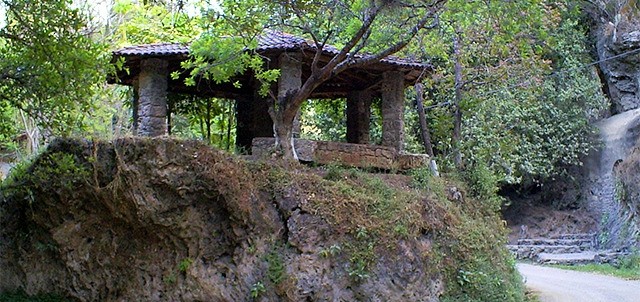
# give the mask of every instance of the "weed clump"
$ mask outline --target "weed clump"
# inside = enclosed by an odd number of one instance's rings
[[[476,171],[468,171],[461,177],[456,175],[442,178],[434,177],[426,170],[412,171],[413,185],[429,193],[432,200],[444,207],[444,212],[448,215],[448,219],[442,219],[446,226],[438,230],[436,238],[439,265],[443,270],[446,282],[446,290],[441,302],[525,301],[525,294],[522,279],[515,267],[515,260],[505,247],[507,235],[506,227],[498,214],[502,200],[497,194],[496,181],[484,170],[480,169]],[[467,190],[467,182],[472,189]]]

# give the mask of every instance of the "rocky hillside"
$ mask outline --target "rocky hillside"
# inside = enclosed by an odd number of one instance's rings
[[[640,150],[637,146],[632,153],[623,161],[616,165],[614,172],[616,176],[616,200],[620,205],[620,215],[622,222],[619,232],[620,234],[619,245],[624,248],[640,248]]]
[[[586,163],[594,170],[608,171],[610,176],[602,177],[601,173],[595,173],[598,177],[588,189],[595,197],[605,200],[612,200],[609,206],[605,207],[600,223],[599,240],[609,247],[627,248],[640,244],[640,218],[638,212],[638,172],[637,168],[640,156],[637,149],[633,150],[637,143],[638,133],[638,114],[636,109],[640,108],[640,1],[607,0],[590,2],[598,13],[594,15],[595,25],[591,30],[596,38],[596,48],[603,77],[603,83],[612,103],[612,117],[599,122],[603,143],[603,160],[598,167],[592,163]],[[607,152],[614,147],[618,150],[611,154],[609,160],[604,160]],[[609,123],[616,119],[623,121],[627,124]],[[605,205],[606,202],[596,200]],[[606,185],[598,185],[599,182]]]
[[[640,3],[636,1],[610,0],[606,1],[592,1],[598,12],[594,18],[597,25],[593,30],[594,35],[597,39],[596,47],[600,63],[599,66],[604,76],[604,85],[612,102],[612,110],[614,114],[634,109],[640,108]]]
[[[494,207],[472,199],[461,186],[425,176],[426,171],[415,171],[415,179],[402,175],[375,175],[351,169],[290,167],[267,161],[244,161],[196,142],[165,139],[141,139],[127,138],[109,142],[57,140],[30,165],[24,167],[3,183],[0,223],[0,292],[23,291],[30,295],[52,293],[78,301],[480,301],[520,301],[523,297],[521,281],[504,246],[504,229]]]

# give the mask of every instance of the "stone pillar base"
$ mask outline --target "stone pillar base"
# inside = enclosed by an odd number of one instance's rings
[[[141,62],[141,70],[138,79],[138,92],[139,96],[137,112],[138,116],[136,134],[143,136],[158,136],[167,134],[167,105],[168,63],[163,59],[146,59]]]
[[[382,130],[382,145],[392,147],[399,151],[404,149],[404,76],[402,72],[392,71],[383,74],[382,93],[382,117],[383,121]]]

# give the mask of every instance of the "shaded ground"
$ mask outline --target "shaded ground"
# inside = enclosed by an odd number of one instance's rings
[[[520,205],[513,206],[504,212],[504,217],[510,230],[509,235],[509,243],[514,244],[519,238],[548,238],[556,235],[567,234],[590,233],[595,233],[598,223],[596,215],[583,208],[560,210],[555,209],[549,205],[531,205],[521,201]]]
[[[520,263],[516,266],[525,279],[526,286],[538,294],[541,302],[580,302],[584,301],[597,302],[601,301],[604,302],[614,301],[619,302],[632,302],[639,301],[640,297],[640,281],[633,281],[625,280],[614,277],[583,272],[579,272]]]

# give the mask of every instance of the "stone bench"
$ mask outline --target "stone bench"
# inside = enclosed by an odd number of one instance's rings
[[[398,151],[393,147],[335,142],[325,141],[319,141],[300,139],[295,139],[294,143],[298,156],[301,161],[322,164],[331,164],[336,163],[348,166],[363,168],[374,168],[390,170],[406,170],[429,165],[429,157],[424,154],[406,154]],[[270,137],[259,137],[252,140],[252,155],[258,158],[272,153],[275,145],[275,139]]]

